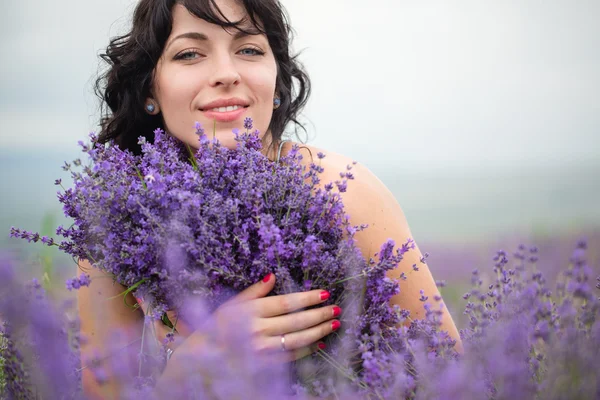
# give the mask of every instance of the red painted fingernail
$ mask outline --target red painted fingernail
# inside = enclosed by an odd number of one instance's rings
[[[340,307],[336,306],[333,309],[333,316],[336,317],[340,315],[342,310]]]
[[[321,301],[326,300],[330,297],[330,293],[326,291],[322,291],[320,294]]]
[[[318,342],[318,347],[320,350],[324,350],[326,347],[325,343],[321,342],[319,344]]]
[[[269,282],[269,279],[270,281],[272,275],[274,274],[270,273],[264,277],[262,281],[265,283]]]
[[[337,320],[334,320],[332,323],[332,330],[334,331],[338,329],[341,325],[341,322]]]

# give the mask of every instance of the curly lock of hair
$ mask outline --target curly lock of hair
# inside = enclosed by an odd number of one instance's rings
[[[151,94],[154,70],[160,58],[172,29],[172,12],[175,4],[181,4],[197,17],[225,28],[244,29],[240,27],[246,20],[229,21],[219,9],[214,0],[140,0],[134,12],[131,31],[110,41],[105,53],[99,56],[108,64],[107,70],[96,80],[95,91],[101,102],[101,113],[99,143],[114,141],[121,149],[137,154],[142,153],[137,139],[142,136],[152,143],[156,127],[165,130],[161,115],[151,115],[145,112],[145,101]],[[276,89],[281,99],[281,106],[274,111],[269,127],[271,134],[271,145],[279,142],[289,121],[295,123],[297,136],[299,127],[306,132],[305,128],[297,119],[309,98],[311,90],[310,80],[301,63],[289,53],[293,35],[286,12],[278,0],[237,0],[245,9],[250,20],[255,29],[266,36],[273,51],[277,65]]]

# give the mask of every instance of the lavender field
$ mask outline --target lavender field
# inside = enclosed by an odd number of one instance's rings
[[[438,385],[428,385],[408,386],[406,398],[446,399],[451,398],[481,398],[482,393],[488,393],[491,398],[508,399],[528,393],[531,397],[536,393],[546,399],[589,398],[593,393],[600,394],[600,380],[597,374],[597,358],[587,350],[598,340],[598,308],[588,309],[588,316],[571,320],[568,316],[577,312],[568,298],[586,309],[586,301],[578,302],[584,296],[598,296],[598,290],[593,294],[594,286],[600,286],[600,230],[583,230],[576,233],[547,237],[534,235],[522,240],[513,236],[483,245],[452,246],[431,242],[421,244],[423,251],[430,253],[428,260],[437,279],[444,282],[440,290],[463,336],[466,352],[461,364],[453,362],[434,369],[440,378]],[[534,276],[534,283],[525,287],[558,288],[546,296],[543,288],[538,302],[530,304],[527,296],[501,300],[508,305],[516,302],[519,313],[534,311],[536,315],[547,307],[543,301],[550,298],[558,303],[551,317],[569,326],[588,320],[585,331],[570,332],[564,325],[558,325],[553,333],[542,319],[536,324],[511,328],[505,316],[495,321],[502,329],[486,328],[482,343],[472,337],[477,337],[478,325],[485,326],[485,312],[474,307],[473,297],[487,290],[487,285],[498,288],[498,275],[521,269],[525,276]],[[52,254],[46,254],[29,265],[21,264],[19,268],[28,266],[29,273],[20,274],[22,284],[26,275],[39,277],[57,305],[69,300],[70,294],[63,287],[68,274],[63,273],[65,265],[56,265]],[[0,356],[0,399],[10,399],[2,392],[21,387],[19,382],[11,381],[15,374],[16,359],[4,360]],[[73,329],[73,303],[65,313],[71,317],[54,320],[46,318],[36,323],[37,329],[43,328],[46,333],[56,330]],[[495,378],[494,395],[490,394],[480,382],[466,372],[473,368],[472,375],[481,367],[480,362],[492,369]],[[241,392],[258,389],[252,385],[248,386],[241,375],[230,373],[228,380]],[[5,355],[15,354],[11,343],[3,339],[0,333],[0,351]],[[64,340],[53,337],[46,345],[67,351]],[[517,361],[524,353],[531,353],[538,364],[521,364]],[[514,346],[524,346],[523,340],[533,344],[544,339],[546,346],[515,350]],[[80,365],[66,363],[65,355],[53,352],[54,357],[65,358],[65,363],[60,365],[64,373]],[[46,398],[49,389],[34,390],[26,398]],[[44,314],[51,310],[38,307],[25,314],[34,320],[37,312]],[[180,391],[180,398],[231,398],[227,397],[204,397]],[[425,370],[433,367],[423,360],[416,359],[417,364]],[[263,395],[252,398],[279,399],[282,394]],[[7,281],[4,286],[0,284],[0,292],[4,295],[16,292],[7,289]],[[73,389],[73,380],[64,378],[62,384]],[[504,370],[494,370],[496,364],[512,366]],[[271,371],[266,376],[280,376],[281,371]],[[382,398],[398,398],[398,391]],[[565,286],[575,297],[565,297]],[[38,367],[49,359],[37,358]],[[572,307],[572,314],[565,314],[565,306]],[[529,367],[533,373],[531,382],[527,377]],[[345,398],[372,398],[368,397],[351,397],[349,393]],[[473,283],[479,281],[480,292]],[[64,325],[52,325],[62,320]],[[566,342],[558,340],[563,334]],[[540,386],[531,386],[537,380]],[[461,373],[454,371],[460,366]],[[415,397],[411,393],[422,393]]]
[[[600,196],[600,186],[597,181],[600,170],[586,167],[557,170],[523,170],[452,174],[448,173],[395,173],[391,171],[375,171],[394,193],[402,206],[420,250],[428,254],[427,263],[440,287],[443,298],[472,353],[481,356],[476,350],[481,343],[472,339],[478,331],[477,325],[490,316],[473,304],[473,298],[485,292],[488,285],[500,287],[510,281],[498,281],[499,277],[510,271],[523,279],[524,284],[552,290],[570,280],[587,289],[571,289],[575,304],[583,295],[584,305],[599,294],[592,291],[600,274],[600,210],[595,202]],[[9,256],[16,272],[16,281],[21,286],[35,278],[57,305],[72,298],[74,293],[65,290],[65,280],[73,276],[74,262],[54,249],[30,244],[7,237],[10,226],[16,226],[53,236],[53,227],[66,222],[54,194],[54,179],[67,176],[58,167],[68,156],[44,155],[5,155],[0,159],[3,164],[1,182],[5,196],[0,220],[7,233],[0,242],[2,253]],[[597,377],[590,381],[588,371],[554,389],[541,385],[532,390],[527,382],[515,379],[514,390],[496,384],[496,398],[507,398],[528,390],[532,393],[547,394],[556,389],[557,395],[543,398],[585,398],[600,381]],[[455,398],[484,390],[467,384],[463,375],[453,389],[445,383],[437,389],[419,385],[423,397],[412,397],[417,389],[412,389],[406,398]],[[546,339],[537,323],[532,326],[526,324],[514,331],[528,338],[530,328],[534,338],[541,335],[556,349],[565,349],[559,339]],[[14,376],[14,359],[8,361],[0,359],[0,399],[7,386],[5,375]],[[562,357],[573,358],[575,364],[588,369],[598,365],[582,357],[579,347]],[[532,367],[540,383],[549,376],[561,376],[561,370]],[[501,354],[510,344],[495,340],[493,354]],[[560,289],[547,295],[561,304],[572,304],[561,296]],[[583,334],[590,340],[598,340],[593,322]],[[20,293],[0,284],[0,292],[8,305],[6,294]],[[3,353],[9,355],[11,343],[3,340],[0,344]],[[452,364],[446,364],[437,372],[452,379],[448,371]],[[514,376],[506,372],[497,372],[503,381]],[[575,382],[585,376],[589,384],[582,386]],[[556,337],[562,337],[562,326],[556,325]],[[440,396],[441,387],[453,394]],[[556,353],[548,352],[543,357],[559,357]],[[513,362],[512,356],[504,355],[506,362]],[[490,330],[488,340],[499,332]],[[472,287],[478,280],[481,290]],[[510,290],[521,293],[518,285]],[[581,387],[580,393],[573,392],[574,387]],[[68,313],[73,321],[73,308]],[[546,289],[538,289],[543,297]],[[464,364],[467,372],[470,360]],[[422,365],[425,371],[431,366]]]

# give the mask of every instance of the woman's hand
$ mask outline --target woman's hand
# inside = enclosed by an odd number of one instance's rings
[[[329,297],[329,293],[323,290],[316,290],[269,297],[265,297],[273,288],[276,280],[275,275],[271,274],[261,281],[249,287],[219,307],[215,312],[218,329],[227,329],[227,322],[235,315],[244,315],[250,318],[251,342],[254,348],[261,353],[269,354],[272,361],[280,363],[294,361],[324,348],[324,343],[317,342],[340,327],[340,321],[335,319],[342,310],[337,306],[328,306],[301,311],[301,309],[325,302]],[[177,333],[174,337],[174,342],[167,346],[175,351],[193,332],[187,324],[179,319],[174,312],[169,312],[168,316],[171,322],[176,322]],[[162,343],[172,330],[160,321],[155,321],[156,338]],[[146,313],[146,304],[138,299],[142,308]],[[284,346],[285,352],[282,346],[282,334],[285,339]]]

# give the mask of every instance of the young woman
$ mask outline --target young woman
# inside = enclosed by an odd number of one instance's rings
[[[290,28],[279,0],[141,0],[135,11],[130,33],[112,40],[103,58],[110,65],[105,75],[99,79],[97,88],[106,107],[106,113],[102,121],[101,141],[115,140],[121,148],[139,153],[137,137],[146,133],[150,139],[157,126],[192,147],[197,147],[197,136],[192,128],[197,120],[210,130],[216,125],[216,137],[227,147],[236,148],[232,128],[242,128],[244,118],[251,117],[261,134],[266,156],[275,162],[290,150],[292,142],[282,140],[284,130],[290,122],[297,124],[296,118],[308,99],[310,88],[309,78],[290,52]],[[316,350],[319,340],[340,327],[340,308],[333,305],[304,311],[297,310],[324,302],[328,294],[322,290],[267,297],[278,277],[271,275],[237,295],[233,301],[241,306],[239,312],[250,313],[255,334],[253,345],[258,349],[283,349],[277,359],[282,362],[291,361],[305,356]],[[369,228],[357,234],[357,243],[366,259],[372,256],[387,239],[392,238],[399,246],[412,236],[402,209],[388,189],[364,165],[358,164],[353,169],[355,178],[341,197],[353,225],[368,224]],[[143,312],[131,312],[121,299],[106,300],[123,292],[124,288],[83,260],[79,265],[92,273],[92,284],[78,291],[82,335],[87,338],[82,350],[82,359],[107,357],[112,338],[110,332],[120,329],[128,335],[124,342],[142,334]],[[424,316],[419,290],[431,298],[439,293],[427,265],[421,265],[420,270],[403,283],[402,291],[390,301],[409,311],[414,320]],[[324,151],[322,183],[333,182],[352,160],[344,156],[307,145],[303,145],[303,163],[310,164],[312,155]],[[173,353],[162,376],[175,377],[178,372],[178,356],[203,344],[203,338],[179,324],[176,342],[172,346]],[[119,397],[120,383],[119,374],[109,370],[102,385],[88,368],[83,373],[84,390],[90,397]],[[417,247],[407,253],[398,268],[388,273],[389,278],[398,278],[402,272],[408,273],[423,255]],[[449,313],[445,310],[442,329],[447,330],[461,348],[459,335]],[[157,326],[159,338],[168,331]],[[129,295],[126,302],[132,304],[136,301]]]

